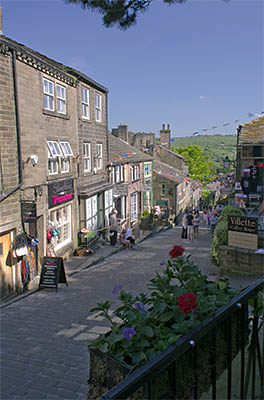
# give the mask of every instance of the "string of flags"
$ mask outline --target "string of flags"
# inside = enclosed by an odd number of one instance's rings
[[[136,151],[124,153],[120,153],[119,155],[115,155],[114,158],[117,161],[128,158],[130,156],[131,156],[135,155],[139,153],[143,153],[149,150],[150,149],[157,148],[161,145],[165,145],[169,143],[167,142],[165,143],[160,143],[160,145],[154,145],[149,147],[145,149],[136,149]],[[236,120],[222,124],[217,126],[215,125],[210,128],[202,129],[198,131],[192,132],[192,136],[200,135],[202,133],[219,128],[228,126],[234,123],[237,123],[242,121],[240,119],[236,119]],[[264,111],[260,112],[262,113],[248,113],[248,118],[264,116]],[[179,138],[171,138],[168,142],[173,142]],[[120,165],[122,164],[118,164],[116,165]]]

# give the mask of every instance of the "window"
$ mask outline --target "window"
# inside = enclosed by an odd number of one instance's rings
[[[57,97],[57,112],[59,113],[66,114],[66,89],[63,87],[59,85],[56,85]]]
[[[116,174],[116,183],[119,183],[120,181],[120,168],[118,165],[116,168],[115,166]]]
[[[90,119],[90,111],[89,98],[90,94],[88,89],[84,87],[81,88],[81,92],[82,110],[82,117],[86,119]]]
[[[73,153],[69,142],[63,141],[59,142],[55,141],[47,141],[48,147],[48,169],[49,175],[58,174],[59,172],[64,173],[69,172],[70,170],[70,162],[69,157],[74,155],[73,154]]]
[[[48,80],[44,79],[43,81],[44,97],[44,108],[48,110],[54,111],[54,83]]]
[[[146,162],[148,163],[144,163],[144,177],[148,177],[151,176],[151,162]]]
[[[109,224],[109,215],[113,208],[113,193],[112,189],[109,190],[104,192],[105,208],[105,226],[108,226]]]
[[[98,170],[99,168],[99,170],[103,168],[102,151],[102,144],[96,144],[96,166]]]
[[[95,118],[97,122],[101,122],[102,121],[102,117],[101,100],[101,95],[100,95],[96,93],[95,96]]]
[[[71,205],[67,205],[59,208],[55,210],[49,211],[49,221],[50,225],[58,231],[58,235],[57,236],[53,236],[55,250],[56,250],[62,247],[68,243],[72,240],[71,225],[72,216],[71,213]]]
[[[123,182],[124,182],[124,167],[122,164],[120,167],[120,181]]]
[[[166,184],[162,184],[161,187],[161,195],[168,195],[169,193],[169,189],[167,185]]]
[[[91,170],[91,143],[83,143],[83,158],[84,168],[84,172],[90,172]]]
[[[138,164],[136,164],[131,166],[131,180],[132,182],[140,179],[140,168]]]
[[[130,200],[130,222],[132,222],[136,220],[137,219],[138,211],[138,193],[135,193],[131,195]]]
[[[97,228],[97,195],[96,195],[86,199],[86,228],[90,230],[96,230]]]

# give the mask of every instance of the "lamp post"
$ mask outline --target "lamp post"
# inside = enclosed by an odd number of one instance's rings
[[[231,164],[235,167],[236,167],[236,160],[230,160],[227,154],[225,158],[223,161],[224,167],[225,169],[229,169],[229,168]]]

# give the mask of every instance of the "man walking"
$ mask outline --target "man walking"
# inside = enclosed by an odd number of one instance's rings
[[[118,226],[118,222],[117,215],[118,213],[116,209],[113,209],[109,216],[109,220],[110,230],[109,234],[110,236],[110,245],[114,247],[117,247],[117,242]]]
[[[187,214],[188,228],[188,238],[189,240],[193,240],[194,231],[193,230],[193,218],[192,211],[189,211],[188,216]]]

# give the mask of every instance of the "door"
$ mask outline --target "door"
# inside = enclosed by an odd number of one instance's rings
[[[5,296],[13,290],[12,265],[11,241],[11,233],[9,232],[4,234],[0,235],[0,278],[1,296]]]

